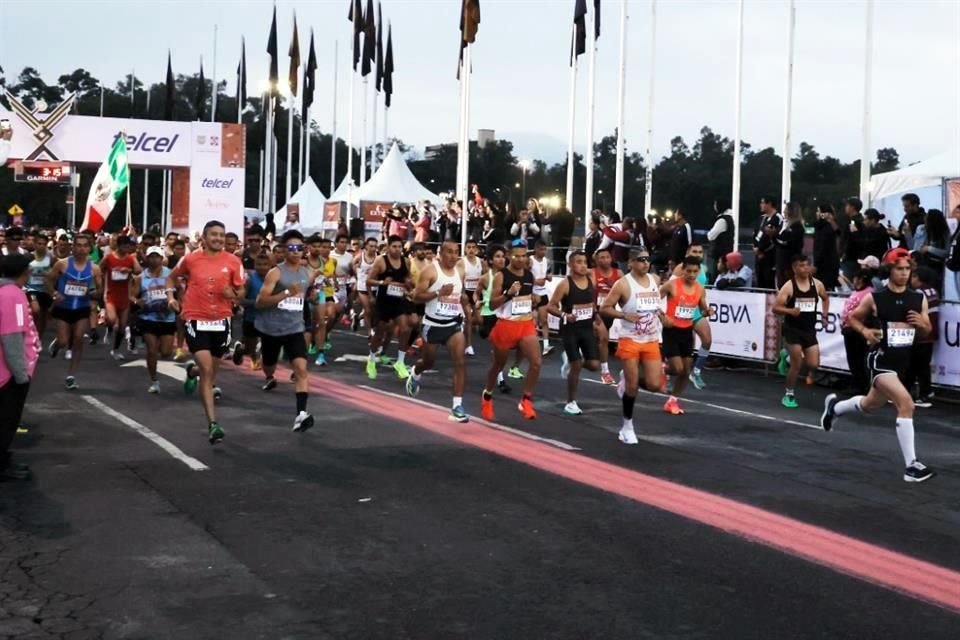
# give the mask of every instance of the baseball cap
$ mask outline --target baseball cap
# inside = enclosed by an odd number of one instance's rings
[[[857,260],[858,264],[862,267],[872,269],[879,269],[880,263],[879,259],[875,256],[869,255],[862,259]]]
[[[907,249],[900,247],[887,251],[883,259],[883,263],[891,265],[896,264],[898,260],[906,258],[906,259],[910,259],[910,253]]]
[[[164,258],[164,252],[163,248],[156,246],[150,246],[146,251],[145,255],[147,256],[154,255],[158,255]]]

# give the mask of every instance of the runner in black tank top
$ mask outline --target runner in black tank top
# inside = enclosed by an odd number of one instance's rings
[[[888,401],[892,402],[897,411],[896,432],[905,465],[903,479],[908,482],[922,482],[934,476],[935,472],[919,461],[916,456],[913,418],[915,405],[910,393],[901,380],[909,365],[909,354],[917,338],[928,335],[932,331],[926,299],[922,293],[908,289],[911,268],[909,251],[899,248],[887,252],[883,262],[892,266],[888,287],[865,296],[858,307],[848,315],[848,325],[864,337],[873,350],[867,355],[867,366],[872,381],[869,393],[838,402],[836,394],[827,395],[820,425],[827,431],[831,430],[838,416],[858,412],[867,413],[885,407]]]
[[[581,368],[585,366],[589,371],[599,371],[598,344],[594,329],[594,320],[596,313],[596,294],[595,289],[588,275],[588,262],[586,252],[578,251],[572,254],[569,261],[570,275],[560,282],[554,291],[547,309],[549,313],[560,318],[560,335],[563,347],[561,375],[567,379],[567,392],[568,400],[563,412],[568,415],[581,415],[582,411],[575,400]]]
[[[375,379],[377,375],[377,359],[380,351],[386,347],[393,332],[387,330],[395,326],[399,344],[398,356],[393,368],[399,378],[406,379],[408,371],[405,365],[405,358],[410,336],[408,321],[411,306],[405,295],[414,288],[409,268],[403,254],[403,240],[396,236],[391,236],[388,241],[388,247],[386,253],[377,258],[368,276],[368,290],[377,286],[376,310],[377,326],[370,342],[370,352],[366,368],[369,379]]]
[[[819,367],[820,355],[816,332],[816,322],[827,316],[829,309],[829,300],[822,282],[810,276],[811,266],[807,257],[802,255],[794,258],[792,264],[794,277],[781,288],[773,308],[774,312],[783,316],[782,335],[790,360],[790,366],[786,376],[785,394],[781,402],[786,408],[798,408],[795,396],[795,388],[802,366],[806,365],[810,376]]]

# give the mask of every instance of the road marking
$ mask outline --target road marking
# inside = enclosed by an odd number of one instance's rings
[[[567,443],[557,440],[540,436],[521,430],[491,422],[479,417],[470,415],[470,422],[484,425],[490,428],[509,433],[528,439],[544,443],[557,448],[568,451],[580,451],[581,449]],[[426,407],[436,409],[443,409],[443,407],[421,400],[404,395],[399,394],[386,391],[365,385],[358,385],[358,387],[375,393],[392,397],[396,399],[413,403]]]
[[[186,454],[176,446],[144,425],[113,409],[99,400],[91,396],[83,395],[83,399],[92,406],[130,428],[158,446],[172,457],[186,465],[192,470],[197,471],[210,470],[207,466],[198,460]]]
[[[784,418],[777,417],[754,412],[737,409],[714,403],[693,399],[685,395],[682,399],[684,403],[689,403],[708,407],[740,415],[781,423],[822,431],[823,429],[818,425],[814,425]],[[666,398],[669,395],[657,392],[652,392],[639,388],[638,393]],[[605,384],[599,381],[587,378],[582,378],[583,381],[596,384]]]
[[[176,363],[164,361],[158,361],[157,366],[157,372],[163,375],[174,379],[182,383],[186,378],[186,369],[182,366]],[[144,368],[148,367],[145,359],[139,359],[121,365],[121,368],[137,367]]]

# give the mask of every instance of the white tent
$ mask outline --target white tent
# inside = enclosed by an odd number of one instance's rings
[[[315,183],[312,178],[308,178],[291,197],[289,201],[277,210],[275,214],[275,220],[279,230],[286,218],[287,204],[298,204],[302,232],[311,233],[320,231],[322,227],[324,207],[327,200]]]
[[[872,199],[877,200],[893,195],[905,193],[932,186],[941,186],[944,179],[960,177],[960,147],[955,147],[949,150],[928,159],[901,169],[872,176]]]
[[[425,187],[415,178],[407,165],[397,144],[395,142],[377,172],[361,187],[354,190],[353,204],[357,204],[361,201],[411,203],[427,200],[435,203],[441,199]]]
[[[327,200],[329,202],[347,202],[350,197],[351,186],[351,182],[346,174],[339,185]],[[352,188],[354,196],[358,189],[355,185]],[[357,204],[356,197],[353,198],[353,205]]]

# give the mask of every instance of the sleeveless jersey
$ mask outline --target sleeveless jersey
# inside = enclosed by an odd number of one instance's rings
[[[273,293],[279,293],[295,285],[300,289],[299,294],[286,297],[280,300],[276,306],[268,309],[259,308],[254,322],[257,330],[271,336],[282,336],[304,332],[305,328],[304,315],[304,304],[306,293],[310,283],[311,272],[307,267],[301,266],[292,270],[285,262],[276,266],[279,271],[279,278]]]
[[[376,259],[368,263],[366,259],[365,253],[361,255],[359,263],[357,267],[357,290],[360,292],[368,292],[368,288],[367,281],[369,274]]]
[[[245,299],[249,304],[244,304],[244,321],[251,323],[255,321],[258,311],[255,305],[255,301],[263,285],[263,277],[254,270],[249,272],[246,285]]]
[[[467,291],[474,291],[478,288],[482,273],[482,260],[475,258],[473,264],[467,259],[463,257],[462,261],[464,265],[464,285]]]
[[[599,269],[594,268],[594,280],[596,288],[596,300],[598,307],[603,304],[606,297],[611,292],[613,285],[623,276],[617,267],[613,267],[610,276],[603,276]]]
[[[816,288],[811,278],[809,289],[801,291],[796,280],[792,280],[793,294],[788,298],[786,306],[790,308],[799,308],[801,312],[799,316],[784,316],[784,325],[805,332],[814,332],[816,324],[819,298]]]
[[[483,304],[481,308],[481,316],[490,316],[495,315],[495,310],[490,309],[490,302],[493,296],[493,283],[495,275],[493,269],[489,269],[487,274],[488,278],[484,290]]]
[[[343,254],[339,254],[334,251],[330,256],[336,260],[336,267],[335,274],[337,281],[339,287],[351,286],[355,284],[355,279],[352,273],[352,265],[354,256],[348,252]]]
[[[51,254],[48,253],[41,259],[34,257],[29,266],[30,275],[26,287],[26,291],[47,293],[46,277],[52,266],[53,262]]]
[[[620,338],[630,339],[640,343],[659,342],[660,338],[661,323],[658,314],[661,307],[661,297],[656,279],[648,274],[648,282],[646,286],[640,284],[631,273],[625,276],[630,286],[630,292],[627,302],[622,304],[622,313],[635,313],[639,315],[637,322],[631,322],[624,319],[617,319]]]
[[[700,285],[705,288],[708,283],[705,268],[701,264],[701,268],[698,274],[697,279]],[[696,312],[694,313],[693,322],[695,324],[704,317],[698,305]]]
[[[571,276],[567,276],[568,292],[561,301],[561,308],[564,314],[572,314],[576,318],[573,324],[568,323],[564,326],[592,326],[593,319],[595,314],[595,288],[587,277],[587,287],[581,289],[576,284]]]
[[[695,282],[692,286],[692,290],[688,290],[686,285],[681,279],[677,279],[675,285],[676,296],[669,298],[667,302],[666,315],[674,320],[673,326],[677,328],[689,328],[693,326],[693,319],[699,304],[703,289],[699,282]]]
[[[141,296],[145,301],[145,307],[140,316],[142,319],[153,322],[171,323],[176,321],[175,313],[168,308],[166,289],[166,281],[171,269],[161,266],[160,275],[156,277],[150,276],[148,270],[144,270],[141,275]]]
[[[380,277],[380,280],[392,279],[391,283],[378,286],[377,295],[377,301],[386,305],[399,304],[405,299],[406,294],[405,283],[410,275],[410,270],[405,259],[400,257],[400,267],[393,266],[388,256],[384,256],[385,268]]]
[[[505,301],[501,306],[496,309],[496,314],[498,318],[506,320],[530,320],[533,316],[533,306],[534,276],[529,270],[525,270],[522,276],[517,276],[508,269],[504,269],[501,273],[503,274],[503,286],[502,293],[508,292],[514,282],[520,282],[521,286],[518,295]]]
[[[88,258],[82,270],[78,270],[71,255],[67,260],[67,265],[64,273],[59,276],[57,281],[56,290],[63,296],[63,300],[56,303],[57,307],[74,310],[90,308],[89,291],[94,288],[92,263]]]
[[[545,257],[539,260],[535,257],[531,257],[531,271],[534,279],[544,279],[548,274],[549,260]],[[543,285],[535,285],[533,289],[533,293],[542,296],[548,295],[548,290],[545,284]]]
[[[128,298],[129,282],[132,275],[132,271],[136,263],[136,258],[132,253],[122,258],[112,252],[104,258],[102,264],[103,277],[107,296],[115,301]]]
[[[886,367],[905,371],[910,362],[911,353],[916,337],[916,328],[907,322],[908,311],[922,312],[923,293],[909,289],[896,294],[887,287],[873,293],[877,316],[883,335],[881,341],[874,349],[880,352]]]
[[[437,279],[429,288],[429,292],[437,292],[444,286],[451,283],[453,290],[449,296],[437,297],[425,303],[425,310],[423,324],[428,326],[449,327],[460,323],[463,318],[463,311],[461,303],[463,284],[459,272],[455,267],[452,275],[445,274],[439,263],[436,267]]]

